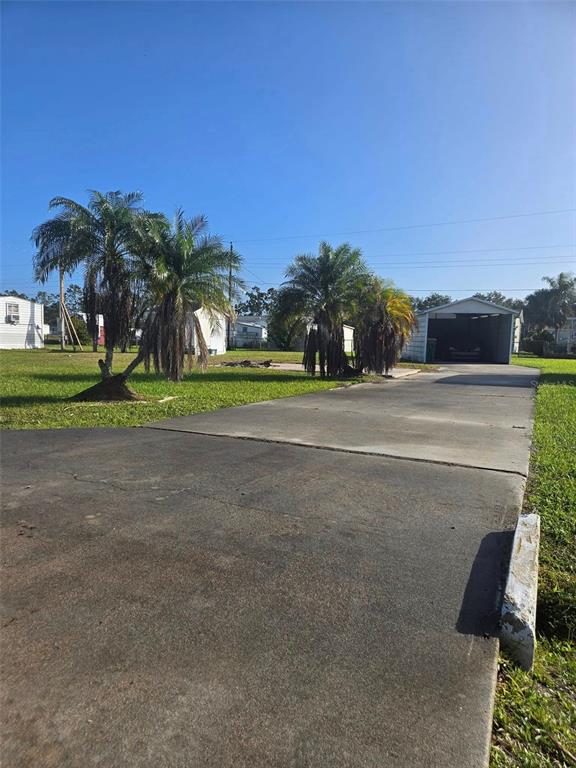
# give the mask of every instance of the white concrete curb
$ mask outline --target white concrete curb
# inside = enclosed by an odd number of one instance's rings
[[[532,667],[536,642],[535,630],[538,576],[538,559],[540,532],[540,519],[538,514],[526,514],[519,517],[514,537],[509,570],[502,606],[500,639],[503,645],[522,668],[528,670]]]

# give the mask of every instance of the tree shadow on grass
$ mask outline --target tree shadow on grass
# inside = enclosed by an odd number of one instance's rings
[[[236,381],[258,383],[274,382],[285,383],[305,380],[320,380],[320,377],[312,377],[300,372],[278,371],[262,369],[257,372],[246,369],[233,368],[227,371],[214,371],[210,370],[204,373],[197,371],[185,374],[182,385],[199,381],[218,382],[232,382]],[[50,373],[40,372],[29,374],[30,378],[58,383],[96,383],[100,380],[98,374],[69,372],[65,373]],[[129,381],[135,383],[160,382],[174,384],[164,376],[152,373],[142,372],[134,372],[130,377]]]
[[[2,407],[12,407],[29,406],[50,404],[66,402],[71,395],[39,395],[25,395],[3,396],[0,400]]]

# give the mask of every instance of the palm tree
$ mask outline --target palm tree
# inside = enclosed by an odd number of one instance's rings
[[[567,317],[573,313],[576,308],[576,278],[572,273],[562,272],[555,278],[547,277],[542,278],[549,286],[549,290],[551,294],[551,322],[557,334],[559,329],[566,323]]]
[[[525,302],[525,314],[527,326],[538,329],[542,329],[546,327],[553,327],[557,333],[566,321],[567,317],[576,311],[576,277],[571,273],[561,272],[556,278],[544,276],[543,280],[548,284],[549,288],[540,288],[527,296]]]
[[[234,315],[232,299],[237,296],[241,281],[229,274],[240,267],[240,257],[224,249],[219,238],[204,234],[207,224],[206,217],[200,216],[187,220],[180,208],[171,227],[157,221],[147,228],[142,238],[141,273],[147,288],[147,302],[148,310],[141,342],[140,355],[148,367],[151,359],[156,372],[164,372],[172,381],[180,381],[183,376],[185,354],[192,360],[191,348],[193,341],[198,362],[203,369],[207,364],[208,351],[198,315],[200,309],[207,313],[213,323],[218,322],[218,316],[224,315],[231,321]]]
[[[140,220],[164,218],[159,214],[151,214],[140,207],[143,197],[139,192],[123,193],[119,191],[104,193],[92,190],[86,207],[69,198],[55,197],[49,203],[49,209],[59,209],[58,215],[35,228],[32,237],[37,249],[34,261],[36,279],[44,281],[53,270],[65,267],[69,272],[84,262],[86,268],[85,283],[86,310],[93,339],[95,331],[95,315],[99,308],[104,318],[106,355],[99,363],[103,379],[112,376],[112,367],[114,347],[127,347],[131,330],[134,306],[133,285],[133,248],[137,225]]]
[[[358,368],[376,373],[387,373],[396,365],[402,349],[409,337],[417,322],[410,297],[400,289],[385,283],[380,278],[372,277],[363,291],[357,305],[358,309],[353,321],[355,326],[354,338],[355,348],[355,363]]]
[[[316,369],[316,359],[318,354],[321,377],[340,375],[346,371],[347,361],[343,343],[343,322],[351,313],[360,289],[367,279],[368,271],[359,249],[353,249],[347,242],[333,249],[327,242],[320,242],[318,255],[298,255],[286,273],[288,279],[282,287],[285,311],[302,319],[308,326],[303,363],[307,371],[314,376]]]
[[[186,220],[182,211],[178,209],[173,225],[162,219],[139,222],[134,248],[138,263],[137,274],[146,289],[143,298],[145,308],[142,335],[138,354],[123,372],[100,382],[75,397],[80,400],[107,399],[140,399],[127,385],[126,380],[143,361],[147,369],[152,365],[157,373],[163,372],[173,381],[180,381],[183,376],[186,352],[192,358],[192,342],[197,361],[204,370],[207,363],[208,351],[197,310],[203,309],[217,322],[218,316],[223,314],[232,320],[234,314],[232,303],[243,283],[232,277],[232,295],[229,299],[230,280],[229,271],[239,269],[240,257],[224,249],[219,238],[203,234],[207,224],[205,217],[201,216]]]

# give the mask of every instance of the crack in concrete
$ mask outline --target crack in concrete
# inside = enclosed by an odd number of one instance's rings
[[[139,428],[172,432],[183,434],[193,434],[219,438],[223,438],[273,444],[284,445],[309,449],[323,450],[361,456],[364,455],[397,460],[415,462],[436,465],[454,467],[513,475],[526,479],[528,474],[518,470],[490,467],[438,459],[428,459],[419,457],[401,456],[396,454],[338,447],[300,442],[295,442],[277,439],[239,435],[216,433],[194,430],[185,430],[162,426],[143,426]]]

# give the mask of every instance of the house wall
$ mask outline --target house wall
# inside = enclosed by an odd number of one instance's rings
[[[402,351],[401,358],[407,360],[418,362],[426,362],[426,349],[428,322],[428,312],[417,316],[418,324],[412,335]]]
[[[44,347],[44,305],[10,296],[0,296],[0,349],[32,349]],[[8,323],[6,319],[8,312],[8,304],[18,305],[18,312],[19,322],[15,324]]]
[[[353,354],[354,350],[354,327],[347,325],[343,325],[344,347],[344,352],[347,354]]]
[[[520,350],[520,343],[522,326],[522,322],[520,317],[516,317],[514,320],[514,332],[512,346],[512,351],[514,354],[518,354]]]

